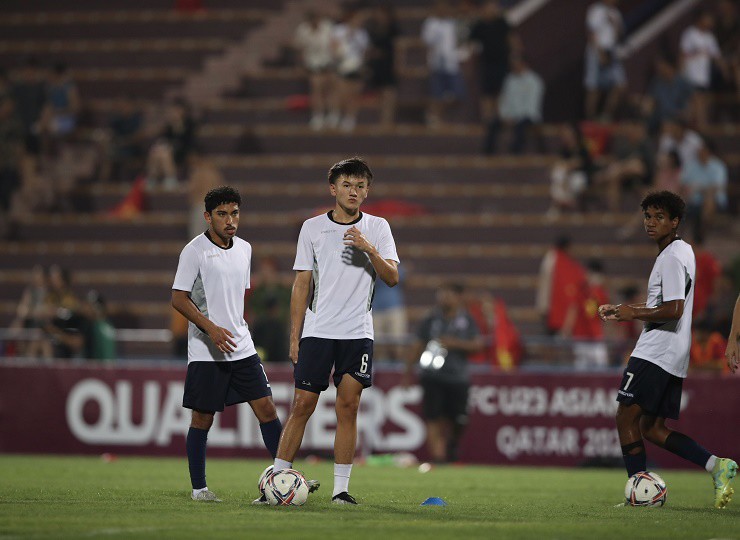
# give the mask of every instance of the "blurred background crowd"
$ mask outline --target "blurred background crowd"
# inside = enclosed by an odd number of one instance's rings
[[[39,358],[183,358],[186,353],[186,323],[169,309],[169,292],[180,248],[204,228],[202,201],[206,190],[226,182],[238,187],[245,199],[240,234],[254,245],[253,277],[245,315],[265,362],[285,362],[292,261],[299,223],[328,206],[324,170],[343,155],[363,154],[377,175],[365,211],[390,219],[404,269],[400,286],[391,290],[379,283],[374,302],[378,360],[407,361],[422,319],[432,309],[445,309],[440,287],[454,282],[486,345],[468,360],[495,369],[514,370],[531,364],[594,370],[622,364],[641,328],[628,322],[605,327],[595,313],[599,303],[644,300],[646,279],[657,252],[641,233],[640,199],[652,189],[680,192],[688,204],[681,234],[695,247],[697,266],[692,367],[720,372],[732,306],[740,288],[740,229],[738,225],[740,102],[740,7],[732,0],[475,1],[315,2],[196,0],[64,4],[9,1],[0,6],[0,284],[0,354]]]

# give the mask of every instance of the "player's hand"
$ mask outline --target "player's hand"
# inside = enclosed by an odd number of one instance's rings
[[[615,305],[607,304],[599,307],[598,312],[601,319],[605,321],[615,320],[616,321],[630,321],[634,319],[634,310],[628,305],[623,304]]]
[[[727,358],[727,364],[731,372],[731,373],[735,373],[740,364],[740,355],[739,346],[740,344],[738,339],[730,339],[727,346],[725,353],[725,357]]]
[[[237,346],[232,333],[228,330],[213,324],[213,328],[209,330],[208,334],[211,339],[219,350],[224,353],[229,353],[233,352]]]
[[[297,340],[291,340],[289,348],[289,357],[291,361],[294,365],[297,364],[298,359],[299,341]]]
[[[366,253],[376,248],[369,242],[362,232],[355,226],[353,226],[345,232],[343,240],[345,245],[354,247],[355,248]]]

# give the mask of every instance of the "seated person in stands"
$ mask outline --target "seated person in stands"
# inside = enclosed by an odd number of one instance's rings
[[[149,187],[154,187],[160,181],[165,189],[174,189],[178,184],[177,175],[183,171],[188,157],[193,149],[196,138],[196,123],[186,102],[182,100],[176,100],[168,108],[165,126],[160,136],[153,145],[150,151],[147,166],[147,181]]]
[[[509,152],[519,154],[524,151],[526,134],[534,126],[542,122],[542,102],[544,94],[544,85],[541,78],[529,68],[522,57],[514,57],[511,61],[511,72],[505,77],[499,103],[499,115],[489,123],[483,149],[485,154],[491,154],[495,151],[499,133],[503,127],[512,130],[513,134],[509,146]]]
[[[116,103],[116,107],[108,123],[108,129],[102,141],[103,147],[103,156],[100,174],[102,180],[106,181],[110,179],[121,181],[129,181],[135,177],[142,164],[145,152],[144,143],[146,135],[144,127],[144,114],[131,95],[123,95]]]
[[[726,165],[716,154],[712,143],[706,139],[704,139],[695,159],[687,163],[682,170],[681,182],[687,197],[687,220],[691,225],[694,237],[703,236],[705,227],[711,223],[717,211],[725,211],[728,206],[727,186],[728,180],[728,174]]]
[[[646,126],[641,121],[633,121],[625,124],[625,136],[617,141],[615,145],[614,158],[596,177],[596,183],[604,187],[606,191],[608,206],[611,211],[616,212],[620,210],[623,191],[646,186],[651,184],[654,166],[654,152],[648,136]]]
[[[80,99],[77,87],[70,75],[68,67],[65,63],[56,63],[50,75],[47,86],[47,98],[41,119],[41,132],[51,138],[59,138],[72,134],[77,127],[78,115],[80,111]]]

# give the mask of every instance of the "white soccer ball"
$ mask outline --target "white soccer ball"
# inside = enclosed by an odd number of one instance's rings
[[[302,506],[307,501],[309,490],[306,480],[300,472],[292,469],[285,469],[269,475],[265,483],[264,492],[266,498],[269,504],[273,506]]]
[[[264,494],[265,490],[265,485],[269,476],[273,471],[273,465],[269,465],[261,474],[258,481],[258,489],[260,494]]]
[[[665,483],[659,475],[653,472],[639,472],[629,478],[625,487],[625,492],[626,504],[632,506],[664,506],[667,496],[667,488]]]

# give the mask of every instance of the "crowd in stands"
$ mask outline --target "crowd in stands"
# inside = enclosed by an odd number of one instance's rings
[[[82,298],[73,292],[71,272],[57,265],[53,265],[46,269],[38,265],[32,269],[30,282],[23,291],[17,310],[16,316],[10,327],[11,332],[24,339],[10,340],[5,344],[19,349],[4,352],[9,356],[20,356],[50,360],[54,358],[83,358],[91,360],[111,361],[116,359],[116,345],[115,330],[107,316],[105,299],[95,290],[91,290]]]
[[[628,32],[617,0],[595,0],[586,13],[583,76],[584,100],[582,118],[557,126],[556,148],[548,148],[543,135],[545,83],[527,57],[527,47],[498,1],[440,1],[431,8],[417,36],[425,46],[429,79],[424,122],[433,130],[455,122],[453,104],[479,95],[478,111],[484,134],[480,150],[486,154],[520,154],[530,150],[557,153],[550,172],[551,206],[546,216],[555,223],[564,215],[594,211],[623,212],[649,190],[666,189],[682,194],[688,210],[683,230],[697,252],[696,355],[706,366],[729,322],[722,314],[722,296],[738,285],[704,246],[730,211],[728,165],[708,134],[717,94],[740,91],[740,14],[734,1],[722,0],[697,15],[678,40],[658,54],[646,93],[631,96],[622,50]],[[76,161],[76,154],[65,156],[84,123],[85,100],[63,62],[49,67],[30,57],[21,69],[0,75],[0,237],[13,238],[12,224],[23,212],[64,210],[74,180],[69,163]],[[392,3],[348,9],[336,19],[318,10],[309,11],[291,39],[308,79],[311,130],[355,131],[365,91],[378,96],[381,126],[391,127],[398,119],[398,40],[403,34]],[[103,182],[130,182],[140,176],[143,188],[176,189],[187,177],[191,207],[190,236],[201,232],[203,194],[222,181],[221,173],[197,145],[198,120],[188,103],[180,99],[166,104],[164,117],[155,123],[134,96],[122,94],[105,116],[92,123],[94,148],[90,178]],[[569,241],[561,239],[543,259],[537,306],[543,318],[544,332],[585,342],[576,355],[581,365],[600,366],[613,362],[602,346],[606,337],[594,307],[608,300],[607,270],[600,261],[578,261],[568,253]],[[56,278],[38,269],[22,301],[15,327],[44,328],[45,337],[28,345],[35,355],[67,354],[89,344],[58,324],[54,309],[71,311],[81,321],[105,320],[103,302],[74,300],[74,309],[48,299],[65,297],[51,291]],[[267,361],[284,357],[288,288],[271,260],[262,260],[248,304],[255,337]],[[514,368],[522,353],[519,335],[508,319],[504,303],[484,291],[466,305],[488,342],[487,351],[477,357],[506,369]],[[399,344],[409,331],[401,287],[386,292],[380,283],[377,293],[378,335],[389,343],[382,354],[397,360],[404,355]],[[624,238],[638,234],[642,221],[635,215],[614,233]],[[629,286],[618,294],[625,300],[641,293]],[[635,329],[623,324],[620,337],[632,339]],[[81,335],[84,324],[75,322]]]

